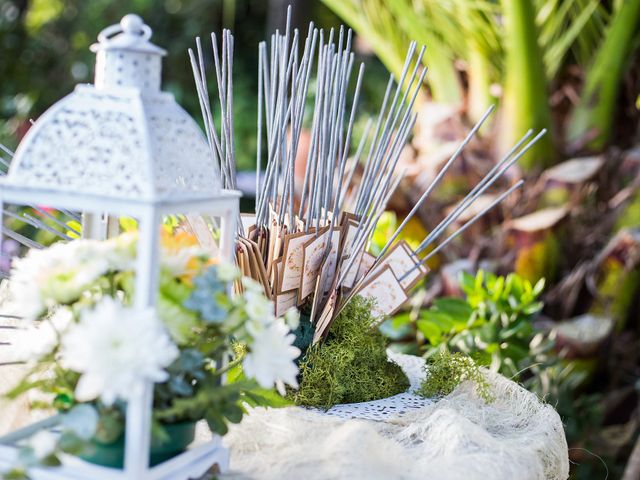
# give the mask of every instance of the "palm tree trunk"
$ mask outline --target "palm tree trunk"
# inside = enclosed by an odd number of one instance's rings
[[[604,147],[610,139],[621,81],[626,69],[633,47],[638,43],[633,41],[640,18],[640,0],[625,0],[616,12],[606,32],[604,40],[596,52],[594,60],[586,74],[586,78],[580,100],[573,111],[568,124],[566,135],[567,141],[579,147],[585,146],[592,150],[598,151]],[[582,145],[588,139],[587,145]]]
[[[505,33],[505,48],[506,52],[503,100],[499,133],[499,149],[504,152],[512,145],[530,128],[538,130],[551,127],[551,115],[548,103],[547,84],[541,52],[537,39],[538,31],[535,21],[534,3],[529,1],[521,1],[503,0],[502,5]],[[555,154],[550,134],[546,134],[519,162],[526,169],[546,167],[554,162]]]

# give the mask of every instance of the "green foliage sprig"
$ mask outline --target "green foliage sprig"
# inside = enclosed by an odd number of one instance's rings
[[[429,358],[425,366],[427,376],[416,393],[428,398],[445,396],[449,394],[464,381],[469,381],[473,383],[477,395],[487,403],[491,403],[494,399],[490,386],[483,372],[471,357],[458,352],[452,353],[444,348]]]

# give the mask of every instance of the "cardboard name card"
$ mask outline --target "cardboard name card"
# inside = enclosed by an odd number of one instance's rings
[[[385,255],[371,271],[366,276],[374,275],[383,269],[384,267],[389,266],[394,274],[399,280],[403,288],[408,291],[414,286],[428,273],[428,268],[422,265],[418,266],[418,261],[414,258],[412,250],[404,240],[393,245]]]
[[[270,298],[271,296],[271,289],[266,271],[258,245],[254,242],[245,238],[239,237],[238,240],[238,244],[244,247],[242,250],[248,260],[249,269],[251,273],[251,278],[259,282],[263,287],[266,295]],[[238,261],[240,264],[240,257]]]
[[[244,233],[245,232],[249,232],[249,231],[253,226],[255,229],[256,216],[255,214],[245,213],[241,213],[240,216],[240,220],[242,224]]]
[[[279,292],[287,292],[293,290],[297,290],[300,286],[303,269],[303,246],[315,237],[315,228],[308,233],[302,232],[285,235],[284,242],[283,259],[283,266],[280,278],[279,287]]]
[[[370,298],[375,300],[375,304],[372,312],[374,317],[379,320],[396,312],[408,299],[407,294],[389,266],[385,267],[366,281],[356,294],[366,298]]]
[[[338,300],[338,293],[337,289],[332,289],[331,293],[322,311],[319,316],[315,329],[313,340],[313,344],[314,344],[321,340],[326,334],[331,324],[335,317],[335,311]]]
[[[295,307],[297,303],[297,292],[295,289],[294,291],[283,293],[276,296],[275,307],[275,316],[279,317],[285,314],[289,308]]]
[[[348,274],[345,279],[344,286],[349,288],[353,288],[371,269],[377,258],[371,254],[367,252],[362,252],[360,262],[356,261],[350,269]],[[346,280],[350,280],[349,282]]]
[[[360,266],[362,259],[366,252],[359,252],[356,259],[346,274],[341,286],[348,288],[352,288],[355,284],[358,277],[358,273],[360,270]],[[348,261],[348,256],[343,261],[343,268],[346,268]]]
[[[323,268],[324,277],[322,285],[322,289],[320,292],[321,296],[328,291],[335,276],[337,264],[339,247],[341,238],[341,228],[334,228],[331,238],[331,246],[325,262]]]
[[[317,277],[319,276],[321,265],[324,259],[327,244],[328,240],[329,228],[325,227],[318,232],[318,236],[309,240],[303,247],[303,273],[300,278],[299,295],[298,301],[300,305],[315,289]]]
[[[349,253],[352,247],[359,224],[357,221],[351,219],[347,219],[342,225],[343,232],[341,236],[342,242],[340,246],[340,255],[344,256]]]

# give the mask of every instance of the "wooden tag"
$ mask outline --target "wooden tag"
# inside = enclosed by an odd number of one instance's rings
[[[338,299],[338,289],[332,289],[328,299],[318,319],[315,330],[313,340],[313,344],[316,344],[320,339],[325,338],[331,324],[335,317],[334,314]]]
[[[427,274],[428,270],[425,266],[416,267],[417,263],[412,254],[413,253],[406,241],[402,240],[391,247],[385,255],[371,271],[367,273],[367,277],[381,271],[384,267],[389,266],[393,272],[395,276],[399,279],[402,286],[407,292],[422,278]]]
[[[284,239],[283,258],[284,259],[279,284],[279,291],[280,293],[299,289],[303,269],[303,250],[304,244],[315,237],[315,229],[308,233],[303,232],[286,235]]]
[[[324,259],[329,230],[326,226],[318,232],[318,236],[307,241],[303,246],[303,266],[299,290],[298,304],[301,304],[313,291],[315,287],[317,278],[320,272],[321,263]]]
[[[393,273],[389,265],[385,267],[369,279],[365,283],[355,294],[367,298],[373,298],[376,302],[372,312],[374,318],[379,320],[396,312],[408,299],[406,292]]]
[[[289,308],[296,306],[297,302],[297,292],[298,291],[294,290],[290,292],[286,292],[276,296],[275,305],[275,316],[279,317],[285,314]]]

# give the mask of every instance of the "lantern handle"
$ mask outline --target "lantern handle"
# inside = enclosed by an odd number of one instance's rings
[[[122,18],[119,24],[115,24],[105,28],[98,34],[98,41],[100,44],[104,44],[108,43],[110,39],[116,35],[121,33],[128,36],[132,36],[136,35],[140,36],[143,40],[147,41],[151,38],[152,30],[148,25],[146,25],[140,16],[133,14],[128,14]]]

